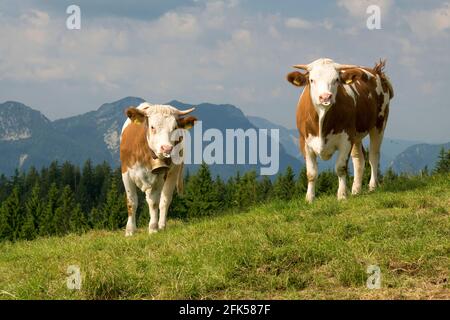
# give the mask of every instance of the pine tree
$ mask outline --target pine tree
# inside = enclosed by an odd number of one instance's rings
[[[90,228],[89,225],[88,220],[85,214],[82,212],[80,204],[76,204],[69,219],[69,228],[70,232],[81,233],[85,232],[86,231]]]
[[[295,175],[292,168],[289,165],[286,170],[285,174],[280,174],[278,175],[274,185],[273,191],[276,198],[284,200],[287,200],[291,199],[294,194],[295,190]]]
[[[123,195],[119,194],[117,187],[117,180],[114,176],[111,181],[110,189],[107,194],[106,201],[102,209],[104,215],[107,220],[107,227],[112,230],[124,227],[126,222],[126,214],[127,212],[125,199]]]
[[[185,196],[188,212],[187,212],[189,217],[208,215],[219,209],[219,202],[216,195],[214,193],[214,187],[208,166],[203,162],[198,171],[195,175],[190,176],[189,181],[186,187]]]
[[[96,207],[93,207],[91,211],[89,217],[89,223],[92,228],[99,229],[106,228],[107,224],[107,219],[104,215],[104,211]]]
[[[68,185],[64,187],[59,200],[59,204],[55,211],[54,218],[55,233],[58,235],[63,235],[67,234],[70,230],[70,219],[75,210],[76,206],[71,188]]]
[[[83,211],[88,212],[95,206],[94,199],[95,190],[94,185],[94,175],[91,161],[87,160],[83,166],[80,182],[77,194],[77,200],[81,206]]]
[[[258,184],[258,202],[264,202],[268,200],[272,197],[272,193],[273,189],[272,182],[269,177],[265,175],[262,179]]]
[[[39,235],[48,236],[56,234],[56,228],[54,219],[56,210],[58,208],[59,202],[58,204],[59,192],[56,183],[52,183],[50,187],[42,214],[39,223]]]
[[[436,164],[434,171],[435,174],[442,174],[450,172],[450,149],[446,152],[444,148],[445,147],[442,147],[439,154],[437,163]]]
[[[236,207],[240,209],[244,209],[248,208],[253,205],[258,201],[258,191],[256,175],[256,171],[249,171],[244,174],[238,181],[235,186],[235,193],[234,200],[236,204]]]
[[[25,216],[24,223],[21,227],[21,233],[20,238],[28,240],[33,240],[38,234],[38,222],[40,219],[43,211],[42,204],[40,197],[40,186],[36,183],[33,188],[30,195],[27,200],[25,204]]]
[[[318,194],[333,194],[337,192],[338,183],[338,179],[335,173],[331,171],[327,170],[328,171],[321,172],[318,177],[317,179],[316,188]]]
[[[18,186],[15,186],[11,194],[2,204],[0,208],[0,239],[4,239],[14,241],[20,238],[20,228],[23,223],[25,214],[24,209],[21,204],[20,197],[20,191]]]

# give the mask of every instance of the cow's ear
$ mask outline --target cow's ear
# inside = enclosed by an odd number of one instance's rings
[[[136,124],[140,124],[144,122],[146,117],[146,115],[140,110],[134,107],[128,107],[125,112],[128,118],[130,118],[131,121]]]
[[[187,129],[188,129],[192,128],[194,124],[197,120],[197,118],[192,116],[187,116],[189,117],[179,118],[177,120],[177,124],[178,128]]]
[[[300,87],[305,86],[308,82],[308,78],[309,78],[308,74],[303,74],[297,71],[296,71],[289,73],[286,77],[287,81],[291,83],[296,86]]]
[[[351,84],[356,81],[359,80],[366,80],[369,78],[368,77],[361,69],[357,68],[354,68],[350,69],[340,70],[340,78],[342,83],[345,84]]]

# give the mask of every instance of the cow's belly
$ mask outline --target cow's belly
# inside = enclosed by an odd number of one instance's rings
[[[340,148],[340,146],[343,142],[348,141],[348,135],[344,132],[337,134],[330,134],[325,137],[321,137],[317,136],[309,135],[306,141],[307,146],[317,155],[323,160],[329,160],[332,156],[335,151]]]
[[[144,192],[150,189],[154,189],[163,183],[164,179],[164,174],[153,174],[150,168],[137,164],[127,170],[127,173],[129,177],[140,190]]]

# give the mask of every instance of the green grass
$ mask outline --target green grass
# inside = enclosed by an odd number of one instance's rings
[[[371,194],[366,194],[338,203],[334,196],[322,196],[311,206],[299,198],[289,202],[275,201],[238,214],[230,214],[188,221],[170,220],[167,231],[149,236],[143,228],[133,238],[124,238],[124,232],[93,231],[80,236],[74,235],[0,244],[0,298],[7,299],[262,299],[450,299],[449,277],[450,237],[450,175],[418,179],[403,186],[400,190],[386,188]],[[80,266],[83,279],[81,290],[68,290],[66,286],[67,268],[70,264]],[[369,290],[366,286],[368,265],[377,265],[381,268],[382,288]]]

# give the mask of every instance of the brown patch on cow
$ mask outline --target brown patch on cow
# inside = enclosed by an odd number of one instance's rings
[[[308,136],[308,134],[312,134],[314,136],[319,136],[319,118],[317,113],[312,102],[310,94],[310,87],[308,84],[304,89],[303,93],[299,101],[297,106],[296,121],[300,136],[300,146],[303,156],[305,156],[305,140]]]
[[[197,118],[192,116],[186,116],[188,117],[178,118],[177,121],[177,126],[178,128],[187,129],[191,128],[195,123],[197,120]]]
[[[303,74],[297,71],[296,71],[289,73],[286,77],[287,81],[293,84],[293,85],[301,87],[307,84],[309,79],[308,74]]]
[[[146,117],[141,123],[134,122],[132,121],[124,130],[122,134],[120,148],[121,170],[123,174],[138,161],[143,165],[151,169],[152,167],[152,161],[154,153],[150,149],[148,145],[146,136],[148,128],[147,119]]]
[[[135,107],[128,107],[125,112],[127,116],[133,123],[140,124],[146,121],[146,117],[145,113],[144,113]]]

